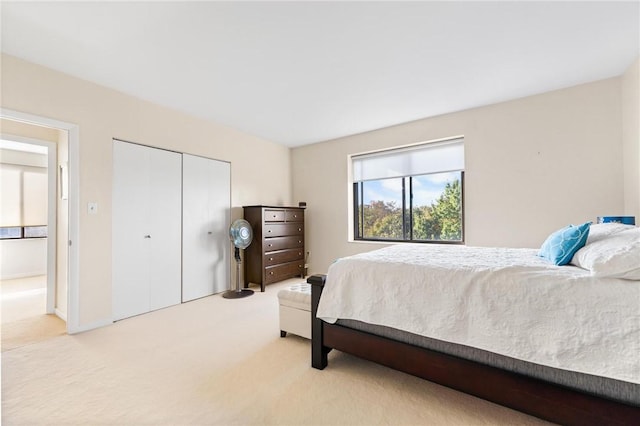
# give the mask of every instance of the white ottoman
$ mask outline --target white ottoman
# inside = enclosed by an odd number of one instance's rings
[[[309,339],[311,338],[311,315],[310,311],[311,303],[311,285],[307,283],[300,283],[279,291],[277,295],[279,302],[279,317],[281,337],[285,337],[287,332]]]

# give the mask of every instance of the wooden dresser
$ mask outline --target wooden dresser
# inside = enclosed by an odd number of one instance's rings
[[[263,293],[266,285],[297,276],[304,277],[305,252],[304,247],[304,208],[294,207],[252,206],[244,206],[244,219],[250,223],[253,229],[253,241],[245,251],[244,264],[244,288],[248,287],[249,283],[260,284]]]

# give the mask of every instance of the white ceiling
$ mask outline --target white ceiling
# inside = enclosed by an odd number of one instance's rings
[[[3,52],[91,81],[288,146],[298,146],[424,118],[620,75],[640,53],[640,2],[235,2],[1,2],[2,48]]]

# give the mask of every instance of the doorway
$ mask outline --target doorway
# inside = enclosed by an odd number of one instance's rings
[[[12,130],[18,133],[42,137],[37,139],[11,134],[2,134],[0,141],[0,169],[2,188],[0,207],[0,297],[2,307],[2,351],[8,350],[66,333],[65,317],[66,303],[56,303],[56,299],[60,299],[56,283],[59,279],[66,281],[66,272],[56,273],[57,269],[67,267],[57,264],[57,228],[67,229],[67,218],[63,216],[58,219],[56,172],[58,151],[57,145],[63,138],[61,132],[2,120],[3,131]],[[66,282],[59,287],[66,293]]]
[[[41,285],[43,278],[47,283],[45,287],[46,311],[51,318],[58,317],[67,322],[62,329],[70,334],[82,331],[78,319],[79,304],[78,297],[78,228],[79,208],[78,197],[79,129],[77,125],[43,117],[2,108],[0,112],[2,127],[2,136],[35,146],[39,145],[47,147],[47,168],[48,205],[56,207],[48,210],[52,215],[46,226],[47,246],[46,278],[40,277],[40,283],[23,283],[25,287],[17,292],[25,296],[42,294]],[[58,138],[44,137],[30,132],[35,128],[42,132],[53,132],[58,134]],[[7,299],[19,297],[14,294]],[[24,128],[31,128],[26,134]],[[3,336],[6,331],[3,324]]]

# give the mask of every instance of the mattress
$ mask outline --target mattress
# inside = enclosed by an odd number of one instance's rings
[[[636,385],[640,384],[640,313],[638,307],[640,296],[640,281],[592,277],[589,272],[574,266],[554,266],[536,256],[537,250],[417,244],[401,244],[341,259],[330,266],[316,316],[331,323],[343,318],[398,330],[448,343],[461,345],[546,367],[607,378]]]

